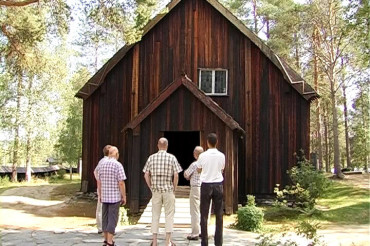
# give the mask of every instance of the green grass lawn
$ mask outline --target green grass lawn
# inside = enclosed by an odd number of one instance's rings
[[[370,190],[334,181],[329,191],[321,198],[317,201],[316,210],[312,215],[301,214],[294,210],[286,209],[275,207],[263,207],[265,215],[264,231],[270,231],[281,230],[281,227],[293,228],[295,226],[300,222],[304,220],[308,220],[320,223],[322,225],[326,224],[349,225],[370,224]]]
[[[6,190],[11,188],[23,186],[34,186],[50,184],[74,184],[79,185],[81,181],[80,177],[77,173],[72,175],[72,180],[70,180],[70,176],[69,174],[65,174],[63,178],[59,178],[55,175],[51,177],[41,178],[32,178],[31,182],[21,181],[23,182],[10,182],[9,179],[1,179],[0,186],[0,194]]]

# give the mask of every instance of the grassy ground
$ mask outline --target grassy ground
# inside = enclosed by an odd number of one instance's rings
[[[311,215],[306,215],[298,213],[297,211],[284,209],[275,207],[263,207],[265,215],[264,231],[269,232],[287,230],[291,230],[301,222],[307,220],[324,225],[363,225],[370,224],[370,189],[366,188],[360,188],[347,183],[333,181],[333,184],[329,192],[317,201],[316,211]]]
[[[70,179],[70,175],[68,174],[64,174],[63,178],[58,178],[57,174],[51,177],[39,178],[34,178],[29,182],[24,181],[20,182],[10,182],[9,179],[5,178],[0,178],[0,194],[6,190],[12,188],[16,187],[29,186],[34,186],[45,185],[53,183],[54,184],[69,184],[80,185],[81,182],[80,177],[77,173],[72,175],[72,180]]]

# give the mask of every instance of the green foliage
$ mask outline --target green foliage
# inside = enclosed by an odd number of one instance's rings
[[[0,177],[0,187],[7,186],[10,184],[10,180],[8,176],[3,176],[5,177]]]
[[[251,195],[247,195],[247,206],[256,206],[255,200],[255,196]]]
[[[294,208],[303,209],[302,212],[306,209],[313,209],[315,204],[315,199],[311,197],[309,191],[301,187],[299,183],[298,184],[290,186],[286,186],[283,190],[279,190],[279,186],[277,185],[274,189],[274,193],[276,193],[276,199],[275,203],[276,205],[287,206]]]
[[[63,161],[68,163],[71,165],[76,166],[78,161],[82,154],[82,101],[78,99],[74,98],[69,106],[67,118],[64,123],[64,126],[61,130],[58,137],[58,141],[55,147]],[[90,75],[86,69],[82,69],[75,74],[71,80],[71,83],[75,89],[81,86],[81,82],[87,81],[87,79]]]
[[[313,166],[307,159],[303,158],[303,160],[298,162],[296,166],[292,168],[287,172],[293,183],[294,184],[299,184],[301,187],[309,192],[309,196],[313,199],[316,199],[324,194],[330,187],[330,182],[325,175],[321,172],[316,170]]]
[[[317,198],[324,195],[326,191],[330,188],[330,182],[325,176],[322,172],[316,170],[309,161],[305,159],[303,155],[300,155],[298,161],[297,165],[287,171],[288,174],[294,185],[287,185],[284,189],[280,190],[278,183],[274,189],[274,193],[276,194],[276,205],[288,206],[290,207],[299,209],[299,211],[310,214],[314,213],[314,207],[316,203]]]
[[[258,231],[262,228],[263,220],[264,215],[261,209],[255,206],[254,197],[254,196],[249,195],[248,198],[248,205],[238,209],[237,214],[237,219],[236,228],[247,231]]]
[[[120,225],[129,225],[130,223],[128,215],[128,209],[124,208],[126,207],[121,206],[119,209],[119,219]]]
[[[305,221],[301,221],[296,228],[297,233],[298,235],[302,235],[309,239],[313,239],[317,238],[317,230],[320,229],[320,223],[318,222],[314,222],[303,220]]]
[[[370,96],[370,87],[367,78],[362,83],[358,83],[358,86],[361,88],[355,98],[352,106],[353,110],[351,111],[353,136],[352,139],[352,165],[358,167],[367,169],[369,164],[368,162],[370,158],[369,159],[370,137],[369,139],[370,131],[370,102],[369,104]]]
[[[298,246],[298,244],[292,240],[286,240],[284,241],[280,239],[276,239],[270,234],[266,235],[262,235],[258,237],[259,242],[254,245],[257,246]]]
[[[66,170],[65,169],[61,169],[57,171],[57,178],[62,180],[62,178],[63,180],[66,173]]]

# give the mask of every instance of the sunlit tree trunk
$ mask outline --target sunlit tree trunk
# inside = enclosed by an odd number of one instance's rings
[[[21,111],[20,113],[21,107],[21,102],[22,84],[22,80],[23,78],[20,72],[18,72],[17,80],[17,86],[16,107],[15,118],[14,127],[15,131],[14,138],[13,154],[12,169],[12,174],[11,181],[13,182],[17,182],[17,168],[19,165],[19,154],[20,142],[19,144],[20,138],[19,134],[20,132],[20,117]]]
[[[351,154],[349,136],[348,117],[347,101],[346,90],[346,86],[344,85],[342,86],[343,92],[343,97],[344,101],[343,102],[344,110],[344,114],[345,132],[346,150],[346,161],[347,167],[353,166],[351,164]]]
[[[324,117],[323,122],[324,126],[324,130],[325,148],[325,164],[326,172],[330,172],[330,160],[329,145],[329,141],[328,126],[327,113],[327,109],[324,104]]]
[[[321,124],[320,103],[319,99],[317,99],[316,102],[316,128],[317,134],[316,132],[317,142],[317,147],[318,155],[319,167],[320,171],[323,167],[323,154],[322,145]],[[315,90],[319,93],[319,78],[318,65],[318,61],[316,51],[316,46],[314,46],[313,49],[314,55],[313,53],[314,70],[314,74],[313,74]],[[315,27],[313,37],[314,42],[316,42],[317,38],[317,31]]]
[[[29,182],[31,181],[31,162],[32,142],[32,127],[31,112],[33,103],[32,96],[33,78],[31,77],[29,78],[28,87],[28,91],[29,95],[28,96],[27,113],[26,118],[27,116],[28,121],[26,125],[26,140],[27,138],[26,145],[26,181]]]

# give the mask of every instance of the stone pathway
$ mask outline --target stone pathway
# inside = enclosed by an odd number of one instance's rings
[[[21,229],[17,230],[3,229],[0,232],[0,245],[3,246],[47,246],[45,245],[59,246],[102,245],[102,236],[97,234],[95,230],[91,231],[78,229],[72,230],[45,231],[39,230],[25,230]],[[115,237],[116,244],[119,246],[139,246],[150,245],[151,239],[150,227],[142,225],[133,225],[135,226],[120,227],[117,231]],[[224,246],[243,246],[254,245],[259,234],[228,229],[224,229]],[[178,246],[200,245],[200,241],[190,241],[186,239],[187,233],[189,233],[189,228],[175,228],[173,234],[172,241]],[[159,245],[164,245],[164,232],[160,231],[159,238]],[[213,237],[210,235],[209,244],[213,246]],[[215,228],[210,228],[210,232]]]

